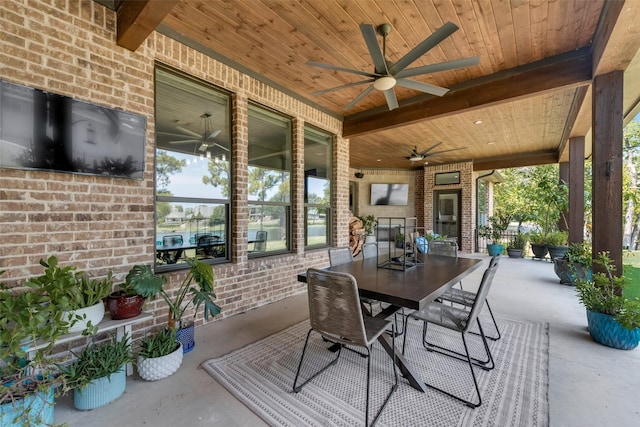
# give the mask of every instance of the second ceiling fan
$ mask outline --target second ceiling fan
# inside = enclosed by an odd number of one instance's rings
[[[390,32],[392,28],[391,24],[383,24],[377,27],[377,31],[383,38],[383,46],[381,50],[376,37],[376,31],[372,25],[361,23],[360,28],[374,66],[374,72],[367,72],[321,63],[308,61],[308,65],[365,76],[368,79],[332,88],[321,90],[311,94],[316,95],[364,84],[371,83],[364,91],[350,102],[344,109],[349,110],[375,89],[384,92],[389,111],[399,107],[395,93],[393,89],[396,85],[437,96],[443,96],[449,89],[409,79],[408,78],[436,72],[477,65],[480,57],[473,57],[417,67],[409,69],[405,68],[459,29],[453,22],[447,22],[396,62],[391,64],[386,58],[386,37]]]

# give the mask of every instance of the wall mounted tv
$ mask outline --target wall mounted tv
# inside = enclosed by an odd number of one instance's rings
[[[371,205],[391,205],[404,206],[408,204],[408,184],[371,184]]]
[[[144,153],[146,133],[146,117],[89,103],[52,93],[15,84],[0,80],[0,167],[35,169],[104,176],[141,179],[144,171]]]

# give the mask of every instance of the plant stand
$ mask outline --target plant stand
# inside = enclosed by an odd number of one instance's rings
[[[181,327],[176,330],[176,338],[182,345],[184,354],[190,352],[195,346],[195,338],[194,340],[195,332],[195,326],[194,322],[190,321],[191,322],[185,322],[185,326]]]

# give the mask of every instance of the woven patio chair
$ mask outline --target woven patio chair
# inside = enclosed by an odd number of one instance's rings
[[[383,319],[367,316],[363,316],[360,304],[357,284],[355,278],[349,274],[310,268],[307,273],[308,296],[311,328],[308,332],[293,384],[293,391],[297,393],[307,384],[331,366],[337,363],[343,347],[350,346],[360,347],[366,350],[367,365],[365,425],[374,425],[398,385],[398,377],[395,359],[395,339],[392,339],[392,355],[389,360],[393,363],[394,382],[383,403],[375,415],[371,424],[369,424],[369,401],[371,385],[371,348],[381,334],[388,328],[393,328],[393,323]],[[298,385],[298,381],[308,347],[310,337],[312,332],[319,334],[338,344],[336,355],[330,362],[311,375],[302,384]]]
[[[492,265],[484,272],[481,283],[470,311],[436,302],[428,304],[424,309],[412,313],[407,317],[423,321],[423,332],[422,336],[423,346],[429,351],[433,351],[456,359],[465,361],[468,365],[472,376],[477,396],[477,403],[430,384],[425,385],[458,400],[473,408],[480,406],[482,402],[480,391],[473,366],[486,370],[493,369],[495,365],[478,316],[484,304],[497,269],[497,265]],[[437,325],[461,333],[465,354],[450,349],[427,342],[428,324]],[[467,343],[466,335],[475,322],[477,323],[487,359],[481,360],[471,357]],[[404,355],[406,348],[406,330],[409,320],[405,324],[405,336],[402,350]]]
[[[468,308],[472,307],[474,301],[476,297],[476,293],[471,291],[467,291],[460,289],[451,288],[444,293],[439,297],[439,300],[461,305]],[[486,338],[492,340],[498,340],[501,338],[501,334],[490,305],[488,299],[486,301],[486,306],[490,314],[496,333],[493,335],[486,335]],[[501,256],[493,256],[490,261],[489,267],[497,266]]]

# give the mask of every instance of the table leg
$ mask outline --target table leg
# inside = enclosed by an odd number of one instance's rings
[[[412,387],[422,392],[426,392],[426,385],[420,378],[420,377],[411,364],[407,362],[403,354],[396,348],[395,351],[395,357],[396,363],[402,374],[409,382]],[[389,355],[393,358],[393,347],[392,338],[387,334],[381,334],[378,338],[378,340]]]

